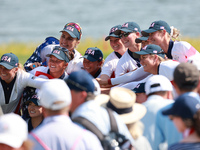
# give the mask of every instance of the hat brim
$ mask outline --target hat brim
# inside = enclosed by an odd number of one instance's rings
[[[158,31],[152,28],[150,29],[149,29],[141,31],[142,35],[145,37],[149,36],[149,34],[155,32],[156,31]]]
[[[134,102],[133,108],[132,106],[133,111],[129,113],[119,115],[122,120],[123,120],[125,124],[128,124],[133,123],[139,120],[144,117],[144,114],[145,116],[147,109],[146,111],[146,107],[141,104],[135,103]],[[106,107],[106,105],[110,99],[110,96],[105,94],[101,94],[95,97],[95,101],[99,106]]]
[[[163,115],[174,115],[175,113],[173,107],[173,106],[169,108],[167,108],[164,110],[162,112]]]
[[[150,54],[145,51],[139,51],[137,52],[133,52],[133,56],[134,58],[138,58],[139,60],[141,54],[142,55]]]
[[[26,106],[27,105],[31,102],[32,102],[36,105],[39,106],[39,104],[38,104],[36,99],[31,99],[25,102]]]
[[[64,60],[62,57],[57,54],[53,53],[55,54],[47,54],[46,57],[50,57],[51,55],[56,57],[56,58],[60,60]]]
[[[83,58],[87,59],[92,62],[99,61],[94,58],[88,55],[83,55],[85,56],[81,57],[82,58]]]
[[[136,43],[141,43],[143,41],[147,41],[148,39],[148,35],[147,37],[143,37],[137,38],[135,40]]]
[[[1,62],[0,65],[4,66],[6,69],[10,70],[14,68],[14,67],[4,62]]]
[[[146,113],[147,112],[146,107],[141,104],[135,103],[132,108],[133,110],[132,112],[124,114],[121,114],[119,115],[122,120],[123,120],[125,124],[130,124],[138,121],[142,118],[143,118]]]
[[[14,148],[19,148],[22,144],[25,139],[24,140],[17,136],[18,137],[12,136],[14,135],[9,135],[9,133],[1,133],[0,139],[0,143],[2,143]]]
[[[111,38],[110,37],[120,38],[119,35],[117,35],[113,33],[111,34],[105,38],[105,41],[107,41]]]
[[[59,32],[65,32],[69,33],[71,37],[75,38],[79,38],[75,36],[74,33],[69,30],[62,30]]]

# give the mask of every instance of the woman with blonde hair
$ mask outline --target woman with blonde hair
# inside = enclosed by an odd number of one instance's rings
[[[181,62],[187,62],[189,57],[194,56],[194,55],[200,59],[200,55],[198,51],[190,44],[188,42],[182,41],[174,41],[171,39],[177,39],[179,35],[179,31],[175,28],[172,25],[171,29],[170,27],[165,21],[159,20],[160,21],[156,21],[152,22],[149,28],[150,29],[144,30],[141,32],[143,36],[149,36],[149,38],[148,38],[151,44],[155,44],[160,46],[169,59],[172,59]]]

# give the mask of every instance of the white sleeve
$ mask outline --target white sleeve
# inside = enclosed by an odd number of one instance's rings
[[[123,83],[127,83],[133,81],[138,81],[143,79],[149,75],[151,74],[149,73],[144,71],[143,67],[138,68],[137,70],[130,72],[127,73],[121,76],[115,78],[111,78],[111,84],[114,85]]]
[[[115,73],[115,77],[119,77],[119,76],[124,74],[127,73],[127,68],[126,63],[123,58],[125,57],[122,56],[119,60],[117,64],[116,70]]]
[[[101,75],[104,74],[109,76],[109,78],[112,74],[114,70],[113,69],[113,65],[111,61],[109,61],[105,63],[104,64],[102,68]]]

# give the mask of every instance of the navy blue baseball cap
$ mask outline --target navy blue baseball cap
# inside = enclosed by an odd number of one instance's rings
[[[76,38],[80,40],[82,33],[80,25],[78,23],[70,22],[71,23],[67,23],[64,27],[63,30],[59,31],[62,32],[64,32],[62,31],[69,33],[71,37]]]
[[[120,38],[120,36],[113,33],[115,32],[115,31],[121,28],[121,25],[117,25],[115,26],[110,29],[109,36],[106,37],[105,40],[106,41],[110,39],[110,37],[113,37]]]
[[[147,41],[149,36],[145,37],[143,36],[139,38],[136,38],[135,41],[137,43],[141,43],[143,41]]]
[[[133,31],[138,32],[139,32],[140,34],[141,30],[138,24],[134,22],[127,22],[123,24],[121,28],[115,31],[114,34],[119,35],[121,34],[121,31],[126,32],[135,32]]]
[[[35,94],[36,95],[33,95],[30,99],[25,102],[27,105],[31,102],[33,102],[35,105],[40,106],[41,106],[39,97]]]
[[[184,119],[192,119],[194,115],[200,108],[200,104],[199,99],[198,99],[195,97],[189,95],[183,94],[177,98],[173,104],[172,107],[162,111],[162,114],[165,115],[171,115],[180,117]]]
[[[52,54],[48,54],[45,56],[50,57],[52,55],[59,59],[59,60],[63,60],[67,62],[69,62],[70,61],[67,55],[65,54],[68,53],[68,50],[65,48],[58,46],[56,46],[52,49],[54,50],[50,53]]]
[[[153,44],[148,44],[150,45],[146,45],[143,49],[142,47],[141,51],[135,52],[133,53],[133,57],[138,58],[139,60],[140,56],[140,55],[153,54],[155,54],[161,56],[163,58],[165,58],[165,53],[164,52],[160,47],[160,46]]]
[[[132,91],[136,93],[145,93],[145,83],[141,83],[137,85]]]
[[[80,71],[75,71],[70,74],[66,80],[65,78],[65,81],[70,89],[70,90],[81,91],[91,92],[93,93],[95,89],[95,86],[93,80],[94,79],[87,71],[83,70],[78,70]]]
[[[8,69],[9,70],[14,69],[12,68],[18,67],[18,65],[19,61],[17,56],[15,54],[11,53],[7,53],[5,54],[1,57],[0,64],[1,65]]]
[[[99,48],[95,47],[91,47],[87,49],[83,57],[81,58],[85,58],[92,62],[98,61],[102,61],[103,57],[103,53],[102,52]]]
[[[144,30],[141,32],[143,36],[149,36],[149,33],[152,33],[159,30],[164,30],[165,29],[170,35],[171,31],[170,26],[164,21],[161,20],[157,21],[152,22],[149,28],[150,29]]]

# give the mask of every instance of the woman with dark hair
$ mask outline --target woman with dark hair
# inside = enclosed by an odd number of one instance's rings
[[[169,149],[170,150],[179,150],[179,149],[183,150],[187,150],[191,149],[192,150],[196,150],[200,149],[200,106],[199,99],[196,98],[189,95],[182,95],[177,98],[172,106],[172,107],[162,111],[163,115],[168,115],[171,120],[172,120],[176,127],[179,132],[183,133],[183,140],[178,143],[175,144],[170,146]]]

